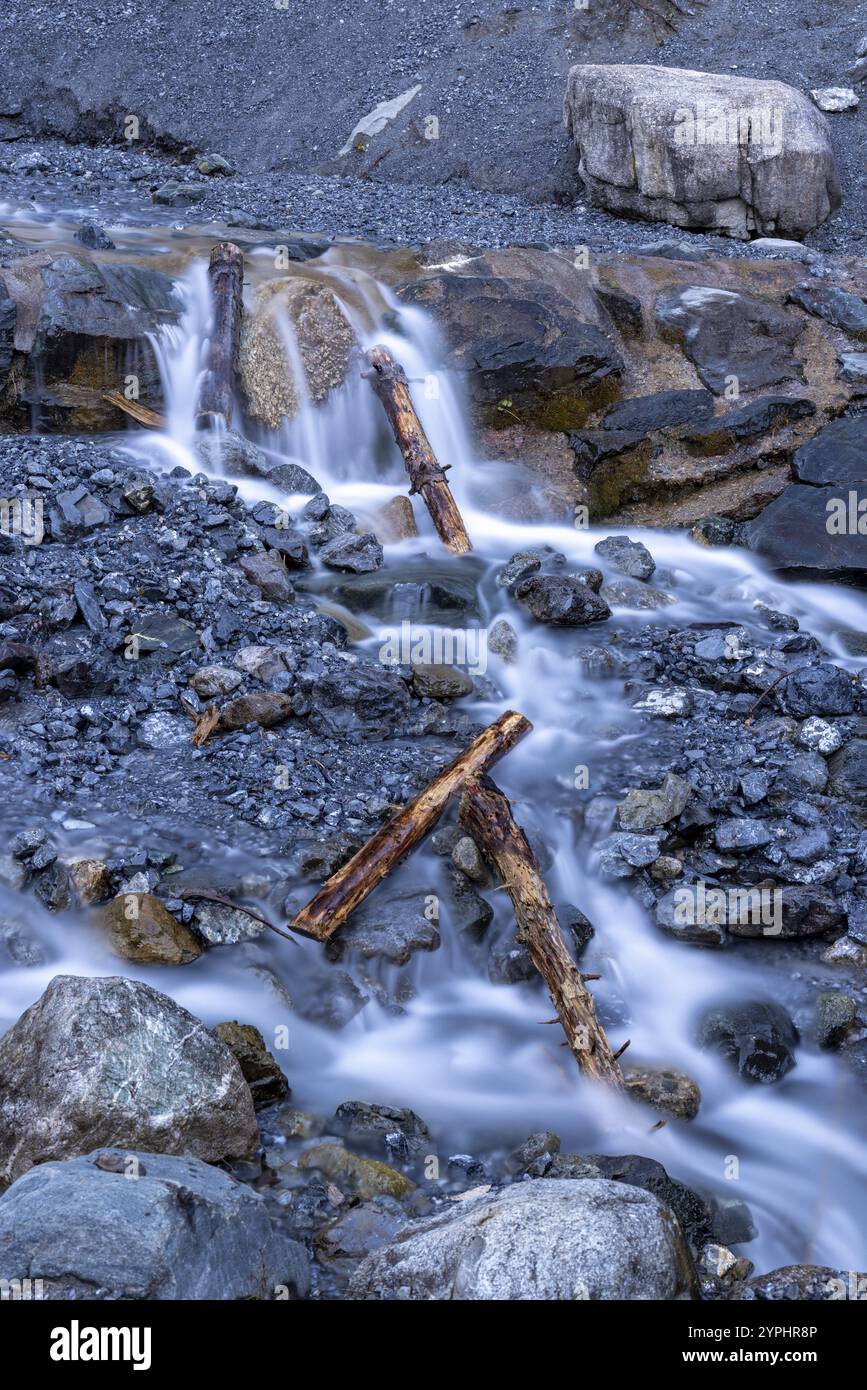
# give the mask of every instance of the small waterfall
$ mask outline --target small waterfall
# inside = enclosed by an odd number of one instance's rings
[[[318,273],[339,298],[363,348],[383,342],[407,371],[418,413],[461,505],[481,568],[486,621],[506,612],[521,643],[521,661],[511,666],[492,656],[490,674],[500,689],[470,710],[484,723],[509,706],[530,717],[536,731],[505,760],[496,776],[520,810],[534,818],[553,859],[551,897],[580,906],[597,926],[590,957],[604,979],[593,988],[617,1040],[632,1038],[630,1057],[684,1069],[702,1085],[703,1103],[697,1119],[651,1131],[655,1115],[588,1086],[538,1025],[551,1011],[542,991],[496,985],[479,975],[463,944],[444,931],[442,949],[412,961],[415,994],[398,1017],[373,1001],[336,1036],[301,1020],[293,1025],[293,1080],[299,1105],[327,1113],[349,1096],[412,1107],[460,1141],[514,1142],[533,1129],[554,1127],[570,1150],[646,1154],[700,1190],[738,1197],[750,1205],[760,1233],[747,1252],[760,1269],[808,1260],[854,1270],[867,1267],[867,1239],[855,1222],[867,1176],[867,1127],[854,1082],[836,1058],[802,1044],[796,1069],[774,1088],[742,1086],[695,1042],[695,1020],[703,1005],[728,995],[780,997],[785,981],[768,945],[761,957],[742,949],[710,953],[669,940],[625,891],[597,876],[588,836],[575,830],[573,771],[637,736],[637,728],[619,682],[582,677],[579,652],[605,636],[540,628],[524,621],[493,581],[494,572],[513,552],[549,545],[575,565],[593,563],[593,546],[606,532],[504,520],[473,502],[477,463],[460,383],[444,369],[437,331],[422,310],[406,307],[362,269],[326,264]],[[640,531],[676,601],[664,616],[679,623],[736,621],[752,625],[756,600],[786,609],[853,671],[865,662],[844,653],[835,632],[845,627],[867,632],[867,606],[856,592],[774,579],[745,551],[700,548],[684,534]],[[257,436],[273,455],[293,459],[312,472],[333,501],[361,510],[406,488],[405,474],[373,393],[357,372],[319,408],[311,403],[295,334],[287,323],[283,336],[301,402],[299,416],[278,433]],[[155,458],[190,459],[197,391],[208,328],[205,270],[198,264],[184,282],[185,309],[179,327],[166,331],[157,346],[168,406],[168,432],[145,441]],[[240,986],[229,956],[214,951],[190,974],[159,975],[159,985],[204,1019],[241,1015],[268,1032],[281,1018],[277,1005],[247,980]],[[413,602],[412,585],[398,583],[388,624],[366,613],[373,658]],[[439,872],[434,858],[421,850],[393,876],[395,885],[412,885]],[[426,516],[416,507],[422,538],[388,554],[441,556]],[[318,968],[320,947],[304,940],[283,965],[297,973]],[[616,612],[620,624],[658,623],[660,614]]]

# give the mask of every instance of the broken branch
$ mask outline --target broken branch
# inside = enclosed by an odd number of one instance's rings
[[[209,261],[208,276],[213,312],[213,325],[209,341],[207,364],[199,400],[198,421],[200,425],[214,424],[220,419],[227,427],[231,421],[234,385],[240,338],[243,284],[243,254],[238,246],[230,242],[221,242],[213,248]]]
[[[448,466],[439,464],[412,403],[406,373],[385,347],[376,346],[366,354],[371,370],[367,375],[386,412],[397,444],[401,451],[411,483],[410,495],[417,492],[422,496],[438,533],[448,549],[457,554],[470,553],[472,545],[445,476]]]
[[[333,875],[288,925],[294,930],[323,941],[327,940],[399,861],[411,850],[436,823],[450,798],[469,778],[484,770],[513,747],[533,727],[524,716],[509,710],[485,729],[463,753],[437,775],[416,798],[393,817],[340,869]]]
[[[466,781],[460,803],[460,821],[488,861],[507,884],[516,919],[518,942],[527,949],[533,964],[546,983],[570,1047],[581,1071],[618,1089],[623,1087],[623,1076],[606,1035],[596,1017],[594,1001],[568,951],[535,856],[522,829],[515,823],[508,800],[489,778],[474,776]]]
[[[104,399],[145,427],[164,431],[166,424],[165,417],[134,400],[129,400],[119,391],[103,392]]]

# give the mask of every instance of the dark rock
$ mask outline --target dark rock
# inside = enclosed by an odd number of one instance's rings
[[[770,844],[774,836],[763,821],[749,818],[740,818],[723,821],[716,827],[715,836],[717,847],[722,851],[747,851]]]
[[[274,526],[269,526],[262,529],[261,538],[266,546],[279,554],[286,565],[292,568],[305,568],[309,566],[309,556],[307,546],[301,536],[287,528],[281,528]]]
[[[642,542],[631,540],[628,536],[618,535],[605,538],[594,546],[594,551],[598,554],[612,567],[619,572],[639,580],[647,580],[655,573],[656,566],[652,556]]]
[[[83,483],[70,490],[59,493],[56,498],[56,504],[50,511],[52,537],[56,540],[73,540],[99,526],[105,525],[111,518],[111,512],[98,498],[89,493]]]
[[[736,937],[766,937],[783,939],[821,935],[838,930],[844,925],[844,912],[832,893],[821,887],[790,884],[774,890],[769,913],[757,913],[746,908],[729,913],[727,923],[729,934]]]
[[[240,561],[240,566],[249,582],[261,591],[263,598],[276,602],[291,601],[294,597],[294,590],[282,561],[276,553],[270,552],[244,556]]]
[[[397,965],[405,965],[416,950],[430,951],[439,948],[440,938],[435,925],[424,915],[425,895],[417,890],[385,896],[381,893],[373,896],[352,914],[344,927],[326,943],[327,959],[340,960],[347,952],[363,959],[379,958]]]
[[[127,642],[134,644],[138,653],[159,652],[165,657],[181,656],[201,645],[201,638],[194,625],[174,614],[153,611],[143,615],[135,621]]]
[[[867,414],[841,417],[829,423],[809,441],[798,449],[793,459],[793,471],[800,482],[821,486],[848,486],[867,485]]]
[[[389,1144],[389,1139],[399,1135],[409,1152],[416,1152],[431,1144],[431,1135],[424,1121],[411,1109],[370,1104],[358,1101],[349,1101],[338,1106],[334,1116],[335,1124],[334,1132],[341,1134],[351,1143],[371,1142],[378,1146],[385,1145],[387,1149],[395,1149],[395,1144]]]
[[[640,433],[643,437],[655,431],[694,421],[705,419],[713,415],[714,399],[710,391],[700,389],[692,390],[671,390],[625,400],[607,411],[602,420],[602,428]]]
[[[850,493],[838,487],[821,488],[797,483],[791,485],[742,528],[744,543],[777,570],[801,578],[864,582],[864,539],[867,534],[867,486]]]
[[[856,688],[850,675],[841,668],[830,663],[820,663],[797,670],[778,686],[780,703],[786,712],[798,718],[806,718],[812,716],[839,716],[853,713],[856,703]]]
[[[439,321],[449,352],[449,365],[466,375],[473,400],[496,422],[496,405],[507,400],[521,419],[549,429],[564,429],[584,423],[593,387],[622,371],[622,359],[597,326],[579,321],[574,305],[549,284],[533,279],[508,281],[500,278],[465,275],[437,275],[400,287],[397,292],[402,301],[427,307]]]
[[[336,536],[320,548],[319,557],[323,564],[332,569],[359,574],[367,573],[378,570],[383,565],[383,548],[373,533],[358,534],[346,532]]]
[[[805,397],[768,396],[748,404],[740,409],[709,419],[683,433],[683,439],[695,452],[708,456],[724,453],[753,438],[815,414],[816,407],[813,401]]]
[[[595,930],[591,922],[585,914],[571,904],[557,908],[558,919],[568,941],[572,946],[576,958],[580,959],[590,941],[595,934]]]
[[[252,1025],[231,1021],[215,1025],[213,1031],[216,1037],[225,1044],[237,1059],[252,1095],[254,1106],[258,1108],[276,1103],[286,1098],[290,1091],[285,1075],[273,1055],[267,1050],[262,1034]]]
[[[867,739],[853,739],[830,758],[828,763],[830,775],[829,787],[837,795],[860,804],[867,804]]]
[[[796,304],[808,313],[829,323],[857,339],[867,340],[867,303],[857,295],[843,290],[837,286],[809,280],[796,286],[786,295],[786,303]]]
[[[717,395],[722,395],[731,379],[736,377],[741,393],[788,380],[803,380],[802,368],[792,349],[803,332],[804,322],[768,301],[751,294],[700,286],[666,289],[658,295],[655,308],[656,321],[661,333],[679,343],[687,357],[692,361],[705,385]]]
[[[18,675],[25,675],[34,670],[37,662],[37,653],[35,648],[24,643],[13,641],[0,641],[0,671],[8,671]]]
[[[537,621],[556,626],[581,626],[606,620],[612,614],[607,604],[585,583],[577,575],[547,576],[537,575],[521,582],[516,588],[516,596],[526,606]]]
[[[92,222],[85,222],[74,232],[74,240],[89,249],[100,250],[113,250],[117,249],[115,244],[102,228]]]
[[[183,183],[177,180],[169,180],[152,193],[152,199],[153,203],[174,207],[181,207],[202,201],[208,195],[209,189],[207,184],[191,182]]]
[[[793,1020],[781,1005],[760,1001],[748,1001],[711,1010],[702,1020],[699,1035],[700,1046],[717,1051],[745,1080],[770,1085],[780,1080],[795,1064],[795,1049],[799,1039]]]
[[[840,1270],[814,1265],[789,1265],[749,1280],[741,1297],[751,1300],[766,1301],[814,1301],[841,1300],[863,1297],[863,1291],[867,1286],[867,1275],[848,1270]]]
[[[471,693],[474,689],[472,679],[457,667],[440,664],[413,664],[413,686],[417,695],[437,700],[458,699]]]
[[[620,289],[600,283],[594,286],[594,293],[619,330],[627,337],[640,338],[643,328],[642,304],[639,298]]]

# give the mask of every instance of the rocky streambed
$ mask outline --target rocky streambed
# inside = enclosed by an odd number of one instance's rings
[[[27,211],[7,224],[0,308],[0,787],[0,1183],[0,1279],[38,1278],[56,1298],[843,1299],[867,1263],[863,1232],[867,915],[867,617],[863,596],[867,294],[863,264],[777,243],[743,251],[667,234],[623,253],[535,246],[484,250],[463,241],[389,248],[233,228],[246,254],[247,294],[233,431],[195,430],[197,384],[209,331],[204,275],[208,230],[101,228]],[[454,811],[326,944],[278,935],[316,888],[505,708],[521,709],[535,730],[495,771],[539,859],[571,951],[590,978],[601,1022],[621,1056],[629,1095],[614,1097],[583,1080],[566,1051],[505,897]],[[398,356],[475,543],[471,556],[448,556],[415,498],[363,370],[362,350],[379,340]],[[108,391],[161,415],[156,431],[126,423]]]

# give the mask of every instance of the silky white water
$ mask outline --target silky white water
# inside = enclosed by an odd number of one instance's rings
[[[464,943],[443,931],[440,950],[416,954],[408,968],[417,992],[398,1016],[372,1000],[343,1030],[333,1033],[289,1014],[290,1048],[280,1056],[299,1106],[326,1115],[349,1098],[411,1106],[449,1148],[511,1146],[536,1128],[560,1133],[564,1152],[638,1153],[661,1160],[671,1175],[706,1193],[741,1199],[750,1205],[759,1236],[744,1249],[759,1270],[808,1261],[856,1271],[867,1268],[864,1220],[867,1141],[862,1092],[839,1060],[802,1041],[794,1070],[775,1086],[747,1086],[695,1042],[696,1019],[705,1004],[732,997],[785,999],[792,967],[775,965],[773,940],[711,952],[670,940],[642,913],[625,887],[598,879],[576,812],[575,767],[592,765],[640,736],[641,726],[622,695],[622,682],[586,679],[575,653],[584,645],[605,646],[606,625],[576,634],[529,624],[495,583],[482,582],[485,623],[502,611],[519,633],[520,659],[512,666],[491,655],[487,671],[503,698],[467,707],[480,724],[511,707],[529,716],[535,731],[497,767],[496,779],[554,857],[546,875],[554,902],[570,902],[584,910],[597,929],[581,967],[603,975],[593,987],[615,1047],[631,1038],[628,1058],[682,1069],[699,1081],[704,1099],[697,1119],[654,1128],[658,1115],[581,1081],[558,1027],[542,1026],[554,1012],[542,987],[491,984],[469,958]],[[451,464],[450,482],[488,579],[513,552],[549,544],[575,564],[594,563],[593,548],[605,531],[507,521],[486,508],[499,467],[476,459],[460,383],[442,370],[435,330],[421,310],[405,308],[362,269],[335,255],[303,271],[329,282],[364,346],[383,341],[405,367],[420,416],[440,462]],[[833,633],[843,627],[867,632],[867,604],[854,590],[780,582],[744,552],[700,548],[682,534],[640,532],[677,604],[658,613],[615,612],[617,624],[752,621],[757,598],[794,615],[843,663],[857,669]],[[407,487],[404,469],[371,386],[357,372],[324,406],[314,408],[301,381],[302,414],[277,434],[257,437],[275,459],[294,460],[312,473],[332,500],[363,516]],[[127,436],[152,467],[204,469],[193,452],[194,413],[209,321],[204,264],[197,262],[183,282],[184,313],[178,328],[166,331],[157,348],[169,415],[166,434]],[[232,1017],[255,1023],[269,1040],[287,1020],[287,1007],[261,977],[238,969],[233,948],[215,949],[184,969],[123,969],[170,994],[208,1024]],[[47,965],[0,975],[3,1020],[11,1023],[57,973],[116,974],[118,966],[93,932],[36,909],[35,928],[51,952]],[[256,949],[292,994],[293,980],[321,966],[321,946],[305,940],[294,945],[268,934]],[[387,567],[421,555],[440,568],[450,563],[416,497],[419,538],[386,549]],[[392,876],[395,886],[435,885],[441,862],[422,848]],[[256,479],[233,479],[247,498],[264,497],[298,511],[305,499],[284,499]],[[358,644],[374,658],[394,627],[366,615],[370,636]],[[77,853],[99,852],[101,826],[66,831]],[[398,308],[403,332],[382,332],[381,313]],[[497,920],[507,920],[506,895],[494,893]],[[239,845],[238,876],[252,861]]]

